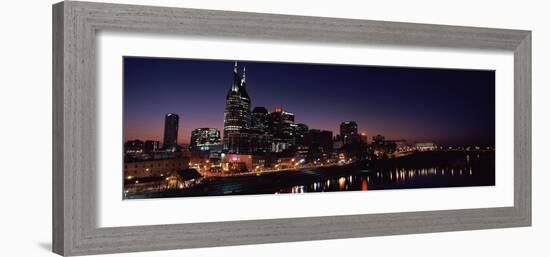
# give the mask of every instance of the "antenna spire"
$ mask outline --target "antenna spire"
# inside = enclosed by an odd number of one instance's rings
[[[238,89],[240,81],[239,80],[238,67],[238,63],[239,62],[235,61],[233,72],[233,81],[231,89],[231,91],[236,92],[240,89]]]
[[[246,83],[246,66],[244,66],[243,70],[243,74],[241,80],[241,87],[244,87]]]

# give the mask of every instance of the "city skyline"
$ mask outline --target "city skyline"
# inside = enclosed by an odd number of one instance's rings
[[[446,145],[461,145],[474,144],[494,146],[494,71],[409,68],[315,64],[277,63],[239,61],[239,66],[247,68],[247,91],[252,100],[249,107],[266,107],[271,113],[278,106],[295,115],[297,123],[305,123],[311,128],[332,131],[334,135],[338,134],[341,121],[356,121],[360,132],[367,132],[370,138],[379,133],[391,139],[403,139],[413,142],[430,141]],[[163,141],[164,117],[168,112],[179,115],[178,144],[188,144],[192,131],[198,128],[215,128],[223,132],[225,97],[232,81],[233,61],[124,57],[124,140],[152,140]]]

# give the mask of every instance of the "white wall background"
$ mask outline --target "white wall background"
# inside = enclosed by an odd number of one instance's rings
[[[339,255],[380,256],[550,256],[550,250],[547,245],[550,237],[550,208],[549,203],[550,187],[546,185],[550,178],[545,160],[546,148],[550,143],[548,134],[550,130],[547,111],[550,107],[548,99],[550,79],[547,75],[550,67],[550,28],[546,1],[485,1],[465,0],[455,1],[419,0],[411,1],[401,0],[367,1],[340,0],[336,1],[300,0],[255,1],[251,0],[218,0],[168,1],[135,0],[117,1],[112,2],[150,3],[197,8],[304,15],[474,26],[528,29],[533,31],[533,227],[523,228],[411,235],[260,245],[170,251],[123,254],[115,256],[278,256],[334,256]],[[1,37],[0,44],[0,169],[2,181],[0,188],[0,256],[54,256],[50,251],[51,241],[51,5],[55,1],[5,1],[0,14]],[[32,158],[28,156],[27,151],[33,151]]]

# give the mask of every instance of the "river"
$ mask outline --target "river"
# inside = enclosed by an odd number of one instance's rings
[[[493,186],[495,182],[495,158],[494,151],[441,151],[416,153],[408,156],[392,159],[346,166],[325,167],[310,169],[278,172],[254,175],[227,177],[208,178],[195,187],[167,192],[161,192],[128,196],[128,198],[148,198],[171,197],[239,195],[262,194],[323,192],[346,191],[359,191],[396,189],[479,186]]]

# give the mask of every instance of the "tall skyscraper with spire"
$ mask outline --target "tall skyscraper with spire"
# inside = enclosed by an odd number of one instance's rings
[[[238,74],[238,63],[235,62],[233,73],[232,85],[226,97],[226,104],[224,114],[224,150],[229,153],[250,153],[250,127],[251,125],[250,98],[246,90],[246,71],[244,67],[242,77]]]

